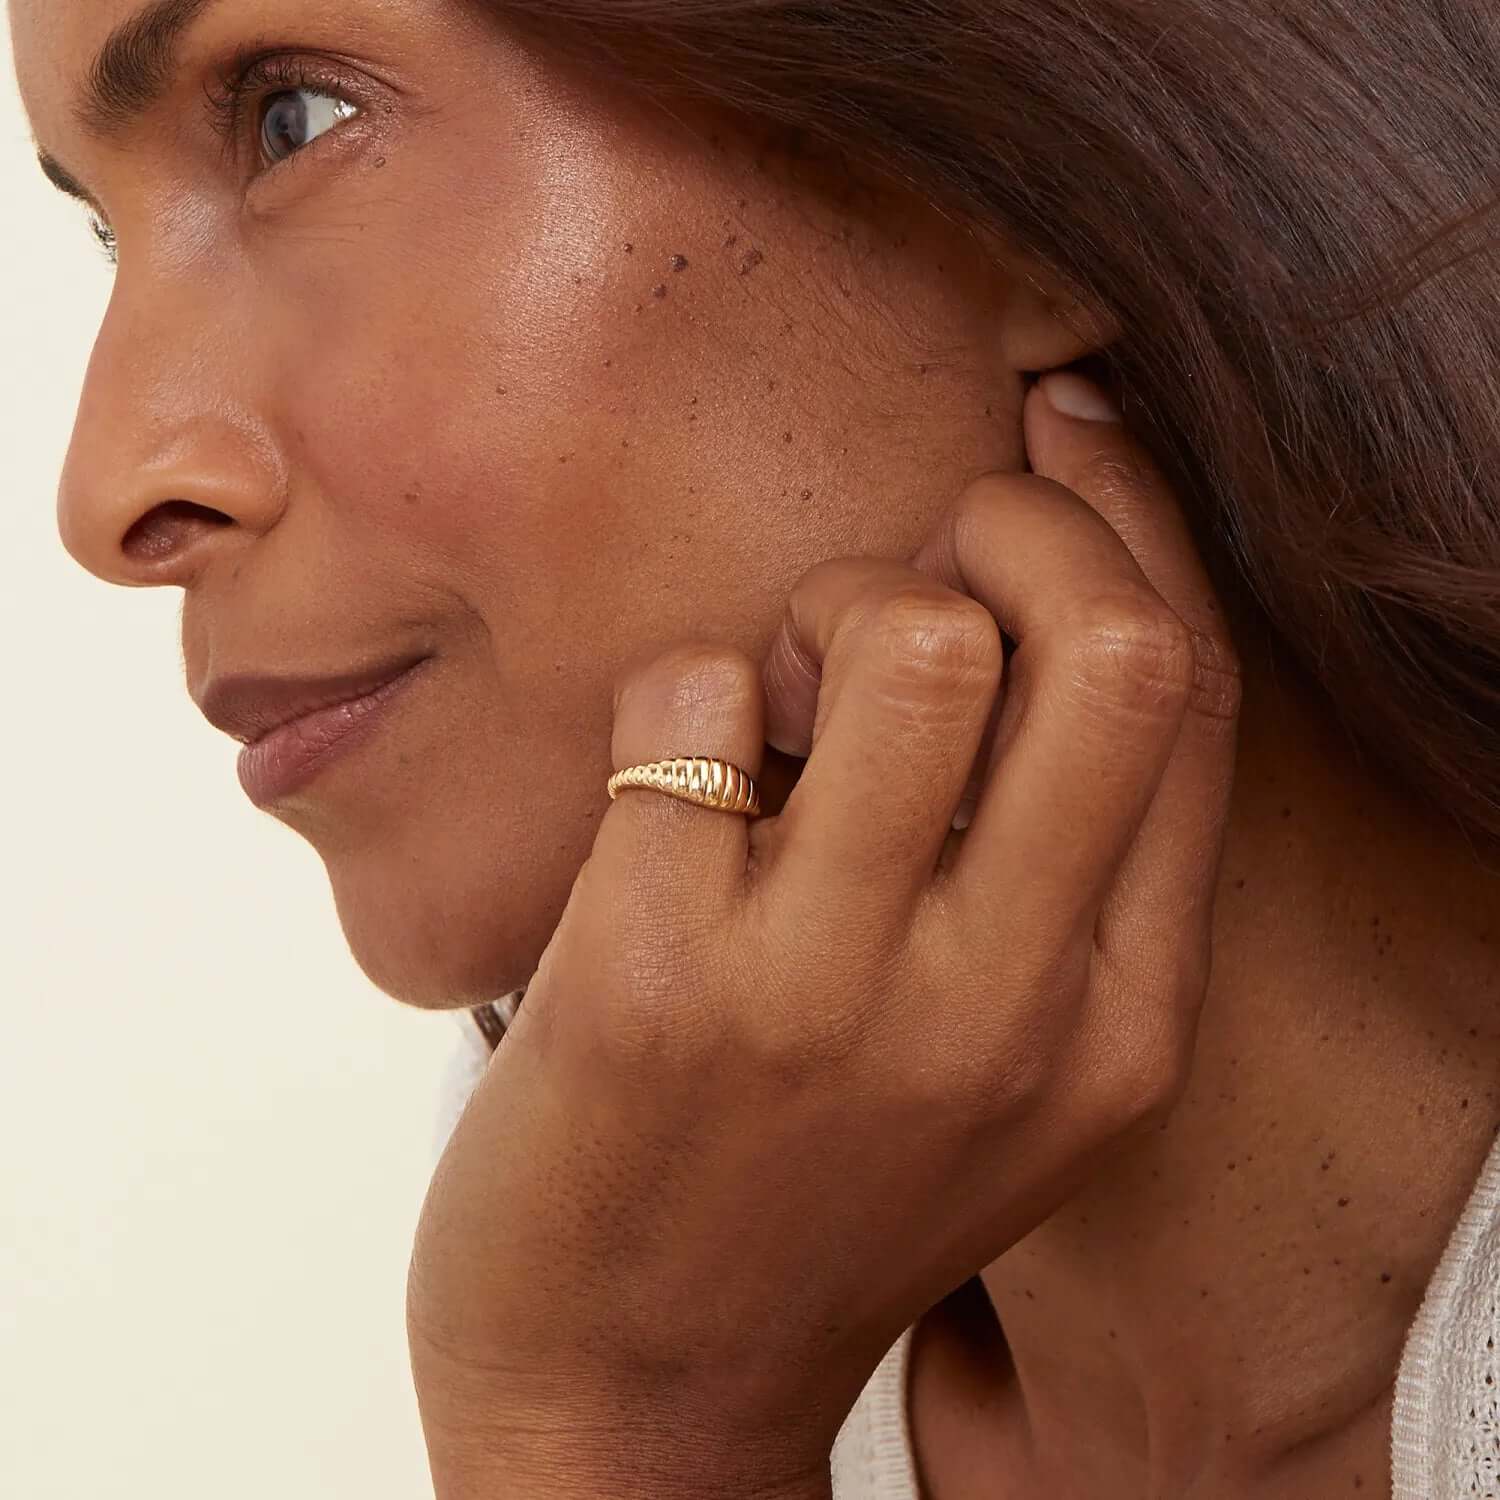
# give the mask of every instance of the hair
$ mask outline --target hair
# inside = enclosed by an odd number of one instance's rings
[[[1132,424],[1184,497],[1215,586],[1249,605],[1269,644],[1319,688],[1355,749],[1478,843],[1500,849],[1500,298],[1494,229],[1500,170],[1493,139],[1500,108],[1500,13],[1486,0],[824,0],[486,0],[503,19],[615,81],[781,126],[915,192],[953,220],[1028,252],[1119,327],[1106,355],[1131,398]]]

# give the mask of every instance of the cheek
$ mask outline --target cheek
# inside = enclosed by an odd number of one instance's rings
[[[577,171],[565,186],[540,171],[504,182],[506,202],[458,195],[405,202],[399,188],[369,207],[365,228],[350,249],[331,237],[315,259],[280,245],[270,267],[278,305],[296,309],[293,356],[281,360],[278,428],[297,444],[291,463],[342,529],[401,558],[406,574],[462,598],[552,671],[557,660],[594,682],[646,637],[676,631],[700,616],[702,599],[734,580],[753,615],[764,609],[755,578],[767,557],[757,494],[746,491],[747,474],[791,495],[794,477],[776,478],[775,464],[793,463],[757,362],[725,361],[726,348],[766,344],[747,292],[733,221],[735,199],[702,191],[629,208],[606,182]],[[765,434],[746,443],[746,412],[760,417]]]

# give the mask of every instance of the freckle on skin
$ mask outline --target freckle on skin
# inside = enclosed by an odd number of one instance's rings
[[[726,238],[723,243],[723,248],[731,248],[737,243],[738,239],[737,234],[731,233]]]
[[[811,500],[813,493],[811,489],[806,489],[801,492],[801,500],[804,502]],[[1465,1108],[1468,1102],[1465,1101]]]
[[[1283,806],[1281,813],[1282,818],[1290,818],[1292,814],[1292,809],[1288,806]]]
[[[658,299],[667,297],[667,289],[665,285],[660,283],[652,288],[652,296]]]
[[[739,274],[746,275],[754,271],[764,260],[762,252],[755,248],[751,248],[742,256],[739,267]]]
[[[680,254],[675,254],[670,258],[669,265],[671,270],[675,272],[680,272],[686,270],[689,265],[687,258]]]
[[[626,242],[623,247],[624,253],[629,254],[633,253],[634,246],[631,242]]]
[[[793,439],[793,434],[789,431],[783,433],[783,441],[786,443],[791,443]]]
[[[1382,1272],[1380,1278],[1382,1284],[1391,1282],[1391,1273],[1387,1272]]]
[[[1341,1197],[1337,1199],[1337,1207],[1342,1208],[1348,1206],[1350,1199],[1347,1197]]]

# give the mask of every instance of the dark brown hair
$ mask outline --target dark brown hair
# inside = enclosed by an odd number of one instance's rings
[[[940,209],[1033,255],[1120,325],[1108,356],[1132,398],[1132,418],[1193,511],[1199,541],[1219,588],[1248,605],[1278,654],[1317,683],[1356,747],[1480,843],[1500,848],[1500,283],[1494,207],[1500,180],[1500,11],[1491,0],[534,0],[487,0],[497,13],[615,80],[778,124],[917,191]]]

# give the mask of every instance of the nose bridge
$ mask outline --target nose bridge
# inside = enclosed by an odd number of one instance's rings
[[[81,564],[102,578],[129,586],[184,584],[214,555],[274,526],[286,488],[283,460],[256,392],[253,330],[239,325],[223,286],[130,273],[122,266],[87,368],[58,495],[58,528],[65,547]]]

